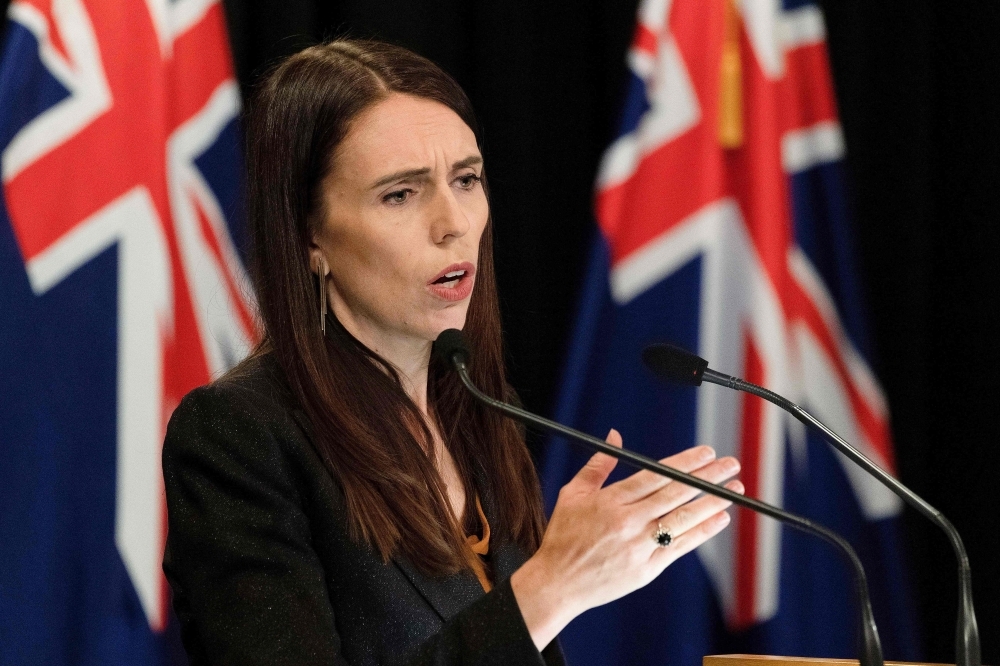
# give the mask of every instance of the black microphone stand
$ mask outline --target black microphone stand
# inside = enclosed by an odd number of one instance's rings
[[[943,514],[871,460],[800,406],[765,388],[739,378],[723,374],[706,367],[701,380],[755,395],[776,405],[792,415],[802,423],[819,431],[830,444],[857,465],[873,476],[913,508],[945,532],[958,560],[959,600],[956,633],[956,666],[981,666],[981,649],[977,623],[972,599],[971,570],[965,547],[956,529]]]
[[[822,539],[835,546],[847,559],[854,573],[855,590],[858,601],[860,614],[859,640],[861,644],[859,659],[861,666],[884,666],[882,649],[871,606],[866,575],[862,563],[846,539],[825,527],[807,519],[664,465],[657,461],[625,449],[613,446],[602,440],[495,399],[481,392],[469,377],[467,365],[469,354],[460,331],[450,329],[441,334],[435,344],[436,351],[457,373],[464,386],[476,400],[507,416],[569,438],[584,444],[593,451],[604,453],[623,461],[634,467],[658,474],[767,516]]]

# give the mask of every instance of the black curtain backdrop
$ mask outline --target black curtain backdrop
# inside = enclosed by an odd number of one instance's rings
[[[1000,38],[1000,4],[983,2],[825,0],[830,50],[847,145],[856,238],[875,353],[874,365],[888,395],[893,418],[899,472],[905,482],[949,516],[965,538],[971,560],[985,663],[1000,664],[1000,544],[994,496],[1000,456],[993,431],[1000,404],[995,377],[1000,376],[1000,226]],[[271,61],[316,40],[344,35],[385,39],[412,48],[450,71],[469,92],[485,129],[485,155],[492,188],[498,272],[512,380],[528,408],[547,414],[552,407],[586,257],[596,227],[591,212],[592,186],[600,154],[614,136],[626,73],[624,55],[632,34],[637,0],[536,1],[434,0],[226,0],[237,70],[245,92]],[[928,661],[954,662],[955,562],[943,535],[908,510],[905,527]]]
[[[890,402],[901,479],[945,513],[964,535],[971,560],[985,664],[1000,664],[1000,535],[995,486],[1000,460],[994,429],[1000,409],[1000,297],[1000,4],[992,2],[824,0],[830,49],[848,150],[856,238],[875,353],[873,361]],[[530,410],[549,412],[556,388],[586,256],[595,228],[591,210],[592,186],[599,156],[613,136],[625,79],[624,53],[631,37],[637,0],[505,1],[464,0],[225,0],[237,73],[245,93],[270,62],[318,40],[342,35],[383,38],[417,50],[449,70],[469,92],[484,126],[497,242],[497,263],[512,380]],[[954,662],[955,563],[943,536],[909,511],[905,526],[928,661]]]

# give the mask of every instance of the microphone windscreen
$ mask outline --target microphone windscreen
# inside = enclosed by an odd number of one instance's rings
[[[440,333],[433,346],[433,355],[452,368],[456,354],[459,354],[459,360],[467,363],[470,355],[469,349],[463,334],[459,329],[448,329]]]
[[[660,378],[689,385],[700,386],[704,372],[708,365],[707,361],[688,351],[670,344],[660,343],[647,346],[642,353],[644,365]]]

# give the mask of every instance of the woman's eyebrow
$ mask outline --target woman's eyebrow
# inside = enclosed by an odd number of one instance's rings
[[[453,171],[472,166],[483,164],[483,158],[478,155],[471,155],[455,163],[451,166]]]
[[[375,189],[385,185],[396,181],[415,178],[429,174],[431,170],[428,166],[423,168],[409,169],[396,172],[385,176],[376,181],[370,188]],[[452,164],[452,171],[478,165],[483,163],[483,158],[478,155],[472,155]]]
[[[381,178],[372,185],[370,189],[374,189],[398,180],[404,180],[426,175],[430,173],[430,168],[424,167],[425,168],[410,169],[397,172],[390,174]]]

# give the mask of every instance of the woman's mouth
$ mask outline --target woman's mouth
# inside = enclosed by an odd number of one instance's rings
[[[444,269],[427,284],[428,290],[436,296],[449,301],[459,301],[468,297],[471,293],[474,281],[475,268],[469,261],[456,264],[453,264]]]
[[[440,278],[432,283],[452,288],[465,276],[466,272],[462,270],[450,272]]]

